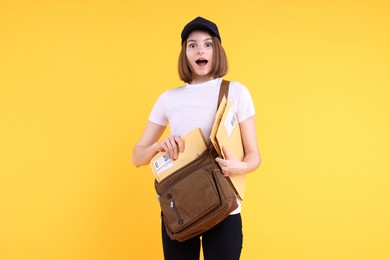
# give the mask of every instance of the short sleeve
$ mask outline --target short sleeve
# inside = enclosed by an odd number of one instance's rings
[[[157,124],[165,126],[168,125],[167,109],[166,100],[166,92],[164,92],[164,93],[160,95],[153,107],[149,116],[149,121],[150,121]]]
[[[253,100],[248,89],[243,85],[237,82],[231,82],[233,83],[230,88],[229,91],[229,99],[231,99],[239,122],[242,122],[252,116],[255,115],[255,109],[254,105]]]

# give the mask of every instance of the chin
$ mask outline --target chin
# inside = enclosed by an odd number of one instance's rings
[[[202,71],[196,72],[197,75],[202,76],[206,76],[210,75],[210,70],[205,70],[207,71]]]

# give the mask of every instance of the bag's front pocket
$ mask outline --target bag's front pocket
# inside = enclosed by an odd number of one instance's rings
[[[177,206],[176,205],[175,201],[171,193],[168,193],[166,197],[169,199],[169,207],[170,211],[174,211],[174,212],[176,215],[176,219],[179,225],[183,225],[184,223],[184,221],[180,214],[180,213]]]
[[[172,232],[177,232],[194,222],[210,211],[217,207],[220,203],[220,199],[211,173],[204,169],[198,169],[188,175],[184,178],[180,179],[161,193],[160,196],[160,203],[164,216],[166,222]]]

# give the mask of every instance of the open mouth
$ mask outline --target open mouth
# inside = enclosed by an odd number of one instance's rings
[[[200,60],[196,60],[196,63],[200,66],[205,66],[208,62],[208,60],[202,59],[198,59]]]

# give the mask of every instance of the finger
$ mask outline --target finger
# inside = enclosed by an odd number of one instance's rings
[[[182,152],[184,151],[184,146],[183,142],[181,138],[177,136],[175,136],[175,140],[178,146],[179,151]]]
[[[164,152],[166,152],[166,153],[170,159],[173,159],[171,151],[172,151],[172,149],[170,143],[165,140],[164,139],[161,143],[161,147],[162,147]]]
[[[164,151],[168,153],[169,151],[169,149],[166,143],[165,144],[165,140],[164,140],[159,143],[159,144],[162,149],[162,151]]]
[[[175,138],[173,136],[169,136],[168,139],[170,147],[170,152],[171,158],[175,160],[176,158],[177,160],[177,145],[175,141]]]
[[[229,176],[229,173],[226,167],[222,167],[221,170],[223,175],[225,176]]]
[[[161,142],[163,142],[163,146],[166,153],[168,154],[169,158],[173,159],[172,154],[172,149],[173,149],[168,137],[167,137]]]
[[[217,157],[216,159],[215,157],[215,161],[221,166],[223,163],[224,161],[225,160],[219,157]]]
[[[226,171],[227,167],[228,167],[227,165],[227,161],[219,157],[218,156],[215,160],[219,165],[221,169],[222,172]]]

